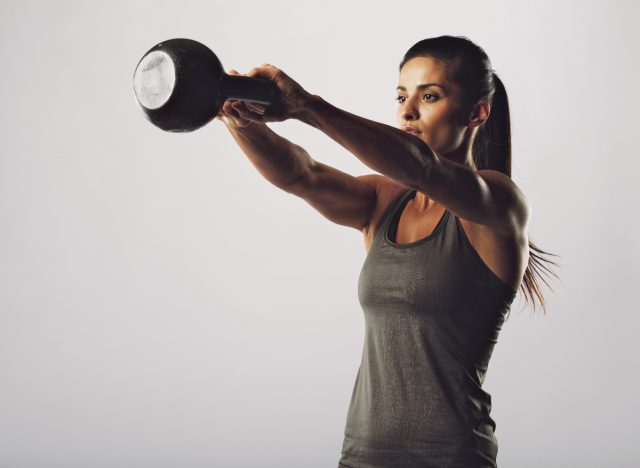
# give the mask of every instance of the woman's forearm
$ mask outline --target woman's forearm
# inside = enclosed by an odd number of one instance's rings
[[[256,168],[269,182],[286,191],[292,187],[307,174],[313,161],[304,149],[277,134],[264,124],[253,123],[246,127],[227,127],[234,139],[251,162]]]
[[[296,118],[322,131],[360,159],[368,167],[409,187],[418,189],[419,183],[428,180],[431,171],[437,162],[437,157],[427,144],[415,136],[391,126],[363,118],[340,109],[328,103],[315,94]]]

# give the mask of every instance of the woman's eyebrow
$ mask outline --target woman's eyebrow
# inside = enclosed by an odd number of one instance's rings
[[[445,87],[439,84],[435,83],[428,83],[424,84],[421,84],[416,87],[420,90],[430,87],[434,86],[442,88],[445,92],[447,91]],[[402,86],[398,86],[397,89],[398,90],[406,91],[406,88]]]

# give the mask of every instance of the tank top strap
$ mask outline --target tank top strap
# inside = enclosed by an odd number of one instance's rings
[[[396,196],[396,197],[389,205],[384,212],[378,225],[377,231],[373,240],[372,244],[376,243],[384,236],[389,224],[396,214],[399,207],[402,206],[407,197],[411,196],[415,189],[408,188]]]

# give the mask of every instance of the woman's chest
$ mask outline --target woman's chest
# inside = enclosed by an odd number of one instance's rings
[[[460,228],[460,232],[472,254],[476,255],[480,264],[503,282],[509,285],[513,290],[517,290],[521,282],[528,263],[528,243],[520,241],[500,234],[490,228],[457,218]],[[434,212],[421,218],[411,218],[407,216],[401,216],[397,225],[394,240],[396,244],[404,245],[411,244],[431,236],[438,225],[443,213],[444,208],[440,211]],[[373,242],[376,233],[369,233],[373,235],[365,239],[365,247],[368,254]],[[455,217],[451,214],[449,222],[456,222]]]

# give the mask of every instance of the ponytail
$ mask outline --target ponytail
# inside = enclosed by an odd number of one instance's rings
[[[503,173],[511,177],[511,135],[509,106],[505,87],[499,77],[493,72],[495,87],[489,117],[485,123],[480,127],[473,144],[474,161],[478,169],[492,169]]]

